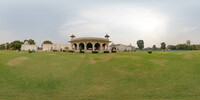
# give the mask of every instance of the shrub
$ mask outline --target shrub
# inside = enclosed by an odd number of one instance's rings
[[[148,51],[149,54],[152,54],[152,51]]]
[[[78,52],[82,53],[86,53],[82,50],[82,47],[80,47],[80,51]]]
[[[63,50],[63,52],[66,52],[66,50]]]
[[[111,51],[112,53],[116,53],[117,51],[113,49]]]
[[[73,53],[75,52],[72,50],[67,51]]]
[[[59,50],[53,50],[53,52],[57,52]]]
[[[92,51],[92,53],[98,53],[98,51]]]
[[[29,48],[28,53],[31,53],[30,49]]]
[[[117,52],[113,47],[111,51],[112,53],[116,53]]]
[[[104,51],[104,53],[109,53],[109,51]]]
[[[80,53],[85,53],[85,51],[80,51]]]

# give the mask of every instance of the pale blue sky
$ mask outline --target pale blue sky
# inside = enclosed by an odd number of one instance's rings
[[[107,33],[111,36],[110,38],[114,43],[131,44],[136,46],[136,40],[143,39],[145,42],[145,47],[150,47],[155,44],[160,47],[160,43],[164,41],[168,44],[175,44],[184,43],[187,39],[191,40],[195,44],[200,44],[200,0],[0,0],[0,43],[10,42],[14,40],[34,39],[39,46],[44,40],[50,40],[54,43],[61,44],[67,44],[70,39],[69,36],[73,33],[76,37],[89,36],[93,36],[103,37]]]

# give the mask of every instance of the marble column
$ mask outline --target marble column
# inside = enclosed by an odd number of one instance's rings
[[[108,52],[108,48],[109,44],[106,44],[107,48],[106,49]]]
[[[104,44],[100,43],[100,52],[103,52],[102,45]]]
[[[71,43],[71,50],[73,50],[73,43]]]
[[[79,43],[77,43],[77,50],[79,50]]]
[[[84,49],[86,52],[87,48],[87,43],[84,43]]]
[[[95,43],[92,43],[92,51],[96,50],[95,49]]]

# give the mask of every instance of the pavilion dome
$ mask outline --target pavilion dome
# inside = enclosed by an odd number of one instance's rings
[[[81,37],[79,38],[74,38],[69,42],[74,42],[87,41],[93,41],[106,42],[110,42],[109,39],[105,38],[93,37]]]

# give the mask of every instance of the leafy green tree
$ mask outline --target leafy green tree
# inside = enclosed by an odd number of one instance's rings
[[[10,43],[10,47],[14,50],[20,50],[21,49],[21,45],[24,43],[18,40],[17,40],[15,41],[14,41]]]
[[[142,40],[138,40],[137,43],[138,48],[141,50],[144,48],[144,41]]]
[[[5,45],[7,50],[11,49],[10,48],[10,43],[7,42]]]
[[[178,44],[176,47],[177,50],[198,50],[198,45],[192,45],[182,44]]]
[[[153,47],[153,50],[157,50],[157,49],[156,45],[153,45],[152,49]]]
[[[176,46],[174,45],[169,45],[168,44],[167,49],[173,50],[176,50]]]
[[[24,40],[25,43],[26,41],[31,45],[35,45],[35,41],[31,39],[27,40]]]
[[[166,49],[166,45],[165,42],[162,42],[161,45],[161,49],[165,50]]]
[[[6,49],[6,45],[4,44],[0,44],[0,50],[5,50]]]
[[[192,45],[193,50],[198,50],[197,45]]]
[[[43,44],[53,44],[51,41],[47,40],[42,43]]]

